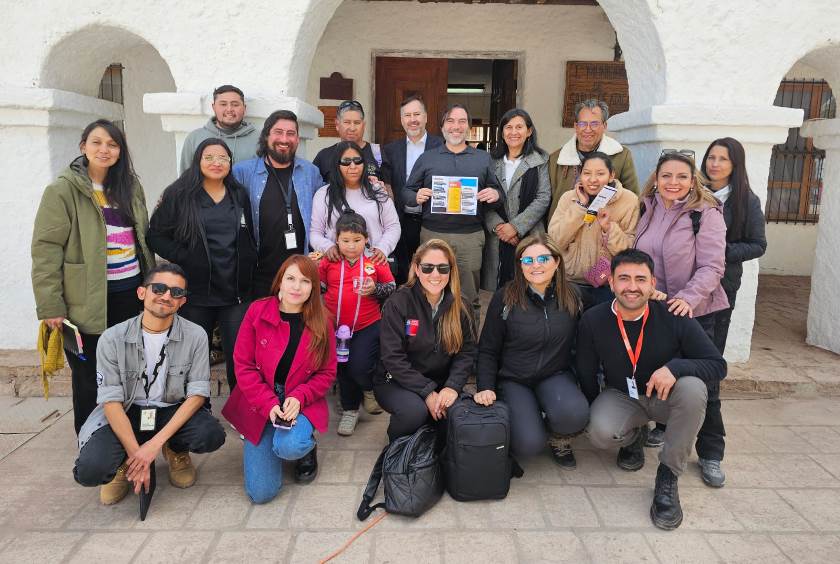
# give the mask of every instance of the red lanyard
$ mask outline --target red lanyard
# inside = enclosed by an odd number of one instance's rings
[[[649,314],[649,306],[646,306],[644,314],[643,314],[641,330],[636,343],[635,352],[631,347],[621,315],[616,307],[615,312],[618,325],[626,350],[631,362],[633,373],[633,378],[635,378],[635,374],[642,347],[644,335],[644,330]]]

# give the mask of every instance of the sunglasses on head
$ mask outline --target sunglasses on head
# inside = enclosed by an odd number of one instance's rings
[[[364,160],[362,157],[359,156],[355,157],[346,157],[339,160],[339,166],[349,166],[352,164],[359,165],[363,164]]]
[[[663,149],[660,154],[660,158],[670,155],[674,154],[678,154],[689,158],[693,160],[695,159],[695,151],[688,149]]]
[[[439,273],[444,275],[450,273],[451,267],[450,265],[445,263],[441,264],[422,263],[418,265],[420,269],[423,274],[431,274],[436,268]]]
[[[168,290],[172,298],[177,299],[187,296],[187,290],[181,287],[169,286],[163,283],[151,283],[146,285],[155,295],[165,295]]]
[[[521,264],[526,265],[540,264],[541,265],[547,264],[553,257],[549,254],[543,254],[535,257],[528,256],[524,256],[520,258]]]
[[[355,100],[348,100],[344,101],[339,105],[338,110],[340,112],[346,109],[350,108],[354,108],[360,110],[358,111],[363,111],[363,107],[362,107],[361,103]]]

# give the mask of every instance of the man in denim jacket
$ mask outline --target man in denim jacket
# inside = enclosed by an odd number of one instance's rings
[[[133,482],[136,494],[149,487],[151,465],[161,450],[168,461],[170,481],[175,487],[186,488],[195,484],[196,473],[188,452],[205,453],[217,450],[225,442],[225,433],[218,420],[204,407],[206,398],[210,396],[208,344],[205,332],[201,327],[178,316],[177,311],[186,301],[186,280],[183,270],[175,264],[161,264],[150,271],[137,291],[138,298],[143,301],[144,309],[140,315],[107,329],[101,336],[97,350],[97,406],[79,432],[79,455],[74,468],[74,478],[83,486],[100,486],[100,501],[107,505],[119,502],[129,492],[129,482]]]

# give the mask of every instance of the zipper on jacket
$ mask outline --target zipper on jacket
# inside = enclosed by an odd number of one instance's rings
[[[550,330],[549,326],[547,310],[545,303],[543,303],[544,322],[543,327],[543,337],[542,341],[544,345],[540,347],[540,353],[534,374],[535,378],[539,374],[543,361],[545,348],[545,344],[547,341],[550,334]]]

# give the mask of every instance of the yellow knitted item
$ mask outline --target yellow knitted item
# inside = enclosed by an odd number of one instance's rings
[[[37,347],[39,352],[41,364],[41,375],[45,399],[49,398],[49,378],[56,372],[64,368],[63,342],[63,332],[60,330],[51,330],[47,325],[45,321],[41,321],[38,333],[38,340]]]

